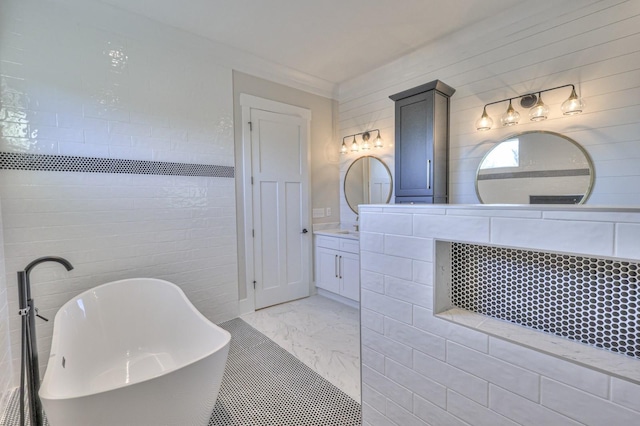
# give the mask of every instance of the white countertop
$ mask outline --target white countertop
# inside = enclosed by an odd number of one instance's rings
[[[324,235],[334,237],[349,239],[355,240],[359,240],[359,232],[345,229],[328,229],[326,230],[321,230],[313,231],[314,235]]]

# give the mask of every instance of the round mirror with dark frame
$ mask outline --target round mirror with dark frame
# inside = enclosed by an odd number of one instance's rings
[[[476,192],[481,203],[488,204],[584,204],[592,191],[595,176],[594,166],[587,152],[575,141],[558,133],[543,131],[531,131],[512,135],[495,145],[484,157],[480,163],[476,176]]]
[[[349,167],[346,173],[344,181],[344,192],[347,203],[354,213],[358,214],[358,205],[363,204],[388,204],[391,198],[393,186],[391,172],[385,163],[379,158],[372,156],[364,156],[355,160]]]

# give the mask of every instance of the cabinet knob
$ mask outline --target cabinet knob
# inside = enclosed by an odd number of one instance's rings
[[[304,234],[308,233],[308,230],[305,228],[303,228],[301,233]]]

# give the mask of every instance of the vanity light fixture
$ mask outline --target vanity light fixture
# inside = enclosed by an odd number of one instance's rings
[[[363,143],[361,148],[363,149],[361,150],[367,150],[371,149],[371,145],[369,142],[370,136],[371,135],[367,132],[362,135]]]
[[[549,112],[549,107],[543,103],[541,93],[538,94],[538,99],[536,103],[530,111],[529,116],[531,121],[541,121],[547,119]]]
[[[520,118],[520,114],[513,108],[511,100],[509,100],[509,104],[506,112],[501,116],[501,122],[503,126],[512,126],[518,124]]]
[[[561,108],[564,115],[573,115],[581,113],[584,108],[584,101],[577,95],[574,84],[565,85],[526,94],[489,103],[484,106],[482,115],[476,122],[476,129],[480,131],[490,130],[493,124],[493,120],[487,113],[486,108],[490,105],[509,101],[509,105],[506,112],[502,115],[500,121],[503,126],[512,126],[518,123],[520,115],[512,106],[512,100],[516,99],[520,99],[520,105],[525,108],[531,108],[529,112],[529,117],[531,121],[541,121],[547,119],[549,112],[549,107],[542,102],[541,93],[563,88],[568,87],[572,88],[571,93],[568,99],[562,103]]]
[[[369,141],[371,137],[371,132],[377,131],[377,135],[374,141],[373,146],[375,148],[380,148],[384,147],[379,128],[367,131],[345,136],[343,139],[340,151],[341,154],[346,154],[348,150],[345,140],[349,138],[353,137],[350,152],[358,152],[360,149],[365,150],[369,150],[372,148],[372,144]],[[362,146],[358,145],[356,140],[356,136],[362,135]]]
[[[477,130],[483,131],[490,130],[493,124],[493,119],[487,114],[486,109],[486,105],[483,110],[483,112],[481,118],[476,121],[476,126]]]
[[[359,150],[359,146],[354,135],[353,140],[351,146],[351,152],[358,152]]]
[[[564,115],[573,115],[580,114],[584,108],[584,103],[582,99],[577,96],[575,89],[572,85],[572,91],[570,97],[561,105],[561,109]]]
[[[383,147],[383,143],[382,139],[380,135],[380,131],[378,129],[377,131],[377,136],[374,143],[374,147],[377,148],[381,148]]]

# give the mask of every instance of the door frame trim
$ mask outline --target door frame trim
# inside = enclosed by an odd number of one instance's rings
[[[306,120],[307,166],[307,178],[309,190],[311,185],[311,176],[310,145],[311,141],[310,128],[312,113],[310,109],[300,107],[247,94],[240,93],[240,103],[242,111],[242,194],[244,207],[243,211],[245,258],[246,293],[247,297],[239,300],[239,315],[255,312],[255,292],[252,284],[255,278],[254,273],[253,237],[248,231],[253,229],[253,198],[251,180],[252,165],[251,158],[251,132],[249,124],[252,109],[262,110],[273,113],[297,117]],[[312,285],[312,245],[310,241],[308,274],[310,290]],[[312,223],[311,214],[311,194],[309,194],[308,219],[309,227]]]

